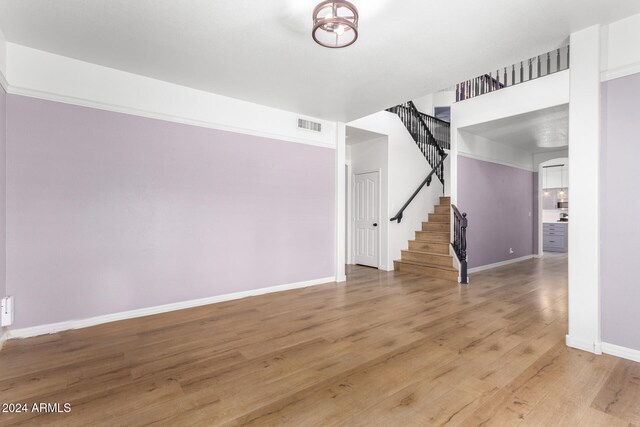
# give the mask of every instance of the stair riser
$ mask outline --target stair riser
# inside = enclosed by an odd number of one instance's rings
[[[439,200],[440,200],[440,205],[450,205],[451,203],[450,198],[448,195],[447,197],[441,196]]]
[[[428,218],[428,222],[443,223],[449,223],[450,221],[450,217],[449,215],[435,214],[429,213]]]
[[[436,223],[428,222],[426,223],[422,223],[422,231],[442,232],[446,232],[450,231],[450,224],[448,223]]]
[[[452,271],[440,270],[440,269],[414,265],[401,263],[401,262],[394,261],[394,269],[397,271],[405,272],[423,275],[457,282],[458,272]]]
[[[415,250],[434,253],[446,255],[450,254],[449,249],[449,243],[431,243],[415,241],[409,241],[409,250]]]
[[[402,251],[401,259],[403,260],[423,263],[431,265],[451,267],[453,266],[453,262],[451,256],[447,255],[440,256],[406,251]]]
[[[436,205],[434,210],[435,214],[441,215],[445,215],[450,216],[450,214],[451,210],[449,206],[444,206]]]
[[[443,243],[449,243],[449,234],[442,234],[444,235],[429,233],[431,232],[417,231],[415,233],[415,240],[420,241],[432,242]]]

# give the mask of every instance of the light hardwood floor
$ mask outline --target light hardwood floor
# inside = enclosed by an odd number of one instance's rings
[[[551,255],[542,260],[532,260],[473,275],[468,288],[450,282],[397,272],[388,273],[362,267],[349,268],[347,285],[332,284],[239,300],[36,338],[9,342],[0,354],[0,400],[4,402],[69,402],[72,406],[70,414],[0,414],[0,425],[141,425],[153,423],[166,426],[196,425],[387,426],[467,425],[584,425],[619,426],[640,425],[640,364],[608,356],[597,356],[566,347],[566,255]]]

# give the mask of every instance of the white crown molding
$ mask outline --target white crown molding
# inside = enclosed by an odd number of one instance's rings
[[[636,362],[640,362],[640,350],[637,350],[608,343],[602,342],[602,352],[611,355],[634,361]]]
[[[0,70],[0,85],[5,91],[5,92],[9,93],[9,85],[4,75]]]
[[[567,346],[581,350],[596,354],[602,354],[602,349],[603,343],[596,342],[577,338],[573,337],[567,334],[565,340]]]
[[[10,85],[8,85],[7,93],[34,98],[108,111],[165,121],[207,128],[232,132],[250,135],[283,141],[316,146],[326,148],[335,149],[335,146],[331,144],[283,135],[243,128],[225,125],[218,123],[191,119],[187,117],[176,116],[167,114],[133,108],[120,105],[105,103],[87,99],[79,98]],[[292,126],[297,125],[292,122]]]
[[[7,331],[9,339],[24,338],[55,333],[67,330],[78,329],[116,321],[141,317],[195,307],[255,296],[271,293],[284,291],[331,283],[335,283],[335,277],[327,277],[312,280],[245,291],[162,305],[115,313],[78,320],[73,320]]]
[[[640,72],[640,63],[634,63],[628,65],[606,70],[601,72],[601,81],[607,81],[615,79],[632,75]]]
[[[464,152],[458,150],[457,154],[460,156],[491,163],[499,164],[501,165],[523,170],[530,172],[534,172],[535,171],[533,167],[525,167],[525,166],[509,162],[498,160],[491,158],[475,154]]]
[[[476,267],[468,269],[469,274],[478,272],[499,267],[522,261],[528,260],[534,258],[534,255],[527,255],[525,256],[508,260]]]

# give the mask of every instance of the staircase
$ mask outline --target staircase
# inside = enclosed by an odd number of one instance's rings
[[[434,213],[429,213],[428,222],[422,222],[422,230],[415,232],[415,240],[409,241],[408,250],[402,250],[401,259],[394,261],[394,270],[412,273],[458,282],[458,270],[453,267],[453,257],[448,253],[451,240],[450,231],[451,205],[450,197],[442,196],[439,205],[435,206]]]

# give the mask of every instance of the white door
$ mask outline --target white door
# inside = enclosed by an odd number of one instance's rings
[[[379,266],[379,212],[380,208],[379,203],[379,172],[370,172],[372,173],[356,174],[354,181],[354,237],[355,242],[354,247],[355,263],[378,268]]]

